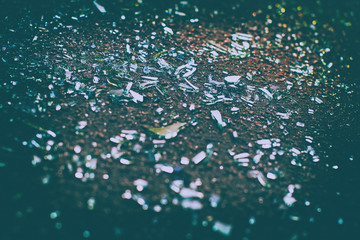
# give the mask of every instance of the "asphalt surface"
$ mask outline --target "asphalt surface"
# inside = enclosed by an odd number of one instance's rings
[[[316,2],[272,1],[266,4],[260,1],[187,2],[133,1],[101,1],[96,4],[91,1],[24,1],[2,2],[0,25],[1,62],[0,109],[1,114],[0,205],[0,239],[310,239],[353,239],[360,233],[359,210],[359,79],[359,2],[320,1]]]

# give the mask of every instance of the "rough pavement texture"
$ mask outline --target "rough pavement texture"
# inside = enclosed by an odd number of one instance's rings
[[[299,4],[294,1],[265,3],[257,2],[168,2],[98,2],[106,9],[105,14],[90,1],[50,2],[38,4],[20,1],[16,4],[5,3],[1,13],[1,87],[1,184],[3,191],[1,202],[2,239],[21,239],[28,235],[40,239],[207,239],[261,239],[265,238],[300,239],[345,238],[357,233],[360,226],[356,214],[359,197],[355,190],[358,186],[359,102],[358,72],[359,55],[356,50],[359,45],[358,4],[355,0],[344,4],[333,1]],[[178,130],[175,123],[184,123]],[[162,134],[167,129],[171,135]]]

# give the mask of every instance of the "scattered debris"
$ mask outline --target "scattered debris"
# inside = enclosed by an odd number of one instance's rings
[[[93,2],[94,4],[101,13],[106,13],[106,11],[104,7],[96,2],[96,1]]]
[[[80,7],[76,1],[72,1],[78,9],[45,13],[39,21],[30,18],[30,12],[12,25],[6,16],[1,21],[6,31],[0,36],[2,53],[0,60],[6,68],[0,89],[5,101],[0,102],[0,110],[6,124],[16,126],[28,134],[20,137],[14,132],[3,134],[8,139],[0,149],[7,154],[15,154],[17,148],[5,144],[12,142],[37,152],[28,159],[33,167],[42,168],[41,184],[49,184],[55,174],[51,169],[57,169],[56,177],[70,177],[82,184],[112,184],[116,171],[111,168],[124,170],[123,192],[120,200],[133,201],[143,210],[168,211],[171,203],[190,210],[221,208],[228,193],[226,186],[231,182],[234,186],[249,187],[245,192],[261,191],[260,203],[273,200],[278,207],[286,209],[301,203],[295,192],[301,189],[300,185],[290,182],[308,175],[312,165],[321,161],[322,165],[334,171],[342,168],[341,163],[327,163],[328,154],[321,150],[319,139],[327,134],[313,120],[332,116],[343,111],[341,100],[356,93],[357,84],[344,81],[333,72],[352,67],[353,56],[341,57],[339,63],[327,62],[327,55],[333,44],[323,39],[325,29],[335,32],[331,25],[323,23],[320,30],[310,10],[303,11],[299,2],[293,20],[285,23],[277,22],[287,6],[269,4],[266,17],[257,18],[258,12],[252,12],[250,21],[228,30],[210,27],[214,22],[204,24],[203,17],[209,13],[186,1],[181,1],[157,15],[149,14],[141,0],[121,9],[116,19],[97,1],[89,2]],[[226,237],[231,235],[233,225],[214,220],[211,215],[201,222]],[[96,197],[87,196],[84,204],[90,210],[103,201]],[[243,190],[234,194],[234,205],[245,199]],[[210,22],[220,19],[221,11],[213,10]],[[15,35],[20,32],[30,41],[17,42]],[[302,221],[302,216],[288,215],[290,221]],[[1,169],[11,168],[5,158],[0,164]],[[151,196],[155,184],[163,184],[155,191],[159,196]],[[58,219],[59,213],[53,210],[50,215],[51,219]],[[343,19],[339,22],[348,28],[351,22]],[[249,225],[255,224],[255,217],[250,217]],[[181,19],[187,24],[179,25],[176,19]],[[354,126],[344,120],[344,127]],[[351,104],[344,109],[352,109],[357,105]],[[188,124],[184,134],[177,135]],[[84,237],[91,233],[84,230]],[[233,11],[241,6],[233,5]],[[340,217],[337,223],[344,224]],[[216,124],[220,129],[213,129]]]

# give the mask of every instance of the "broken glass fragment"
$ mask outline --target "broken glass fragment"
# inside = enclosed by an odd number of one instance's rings
[[[81,147],[78,145],[77,144],[74,148],[74,152],[78,154],[79,153],[81,152]]]
[[[250,154],[248,153],[239,153],[241,154],[237,154],[232,157],[235,159],[240,159],[245,158],[250,156]]]
[[[250,170],[249,172],[248,170],[247,176],[250,178],[257,179],[262,186],[266,187],[270,187],[269,182],[268,184],[267,180],[263,174],[263,173],[257,170]]]
[[[96,2],[96,1],[93,2],[94,4],[101,13],[106,13],[106,11],[104,7]]]
[[[239,137],[237,131],[233,131],[233,136],[234,138],[238,138]]]
[[[296,201],[296,200],[292,195],[291,193],[287,193],[284,197],[283,200],[288,207],[289,205],[289,207],[293,205]]]
[[[217,207],[220,201],[220,196],[216,194],[211,194],[210,198],[209,199],[211,207],[215,207],[213,208]]]
[[[256,144],[261,145],[262,148],[267,149],[271,148],[271,141],[268,139],[260,139],[262,140],[258,140],[257,139]]]
[[[276,174],[272,173],[273,172],[268,172],[267,174],[267,178],[274,180],[278,178],[277,177]]]
[[[188,165],[190,162],[189,158],[182,156],[184,157],[181,157],[180,163],[184,165]]]
[[[87,202],[88,208],[89,210],[93,210],[95,206],[95,198],[91,197],[92,198],[89,198]]]
[[[233,114],[238,113],[240,109],[237,107],[233,107],[232,106],[231,111]]]
[[[273,99],[273,95],[265,88],[259,88],[259,89],[268,100],[272,100]]]
[[[122,198],[125,199],[131,199],[132,198],[132,194],[130,190],[124,190],[126,191],[122,194]]]
[[[253,37],[252,35],[243,33],[234,33],[236,34],[232,34],[232,40],[236,41],[236,40],[240,39],[238,40],[248,41],[252,41]]]
[[[181,201],[181,206],[186,209],[198,210],[202,209],[203,206],[201,202],[197,200],[196,200],[185,199]]]
[[[258,164],[259,163],[261,158],[264,154],[262,151],[258,150],[257,150],[256,154],[253,158],[253,162],[256,164]]]
[[[323,99],[322,101],[321,99],[317,97],[316,96],[314,100],[319,104],[323,103]]]
[[[214,225],[213,226],[213,231],[219,232],[220,233],[224,235],[225,236],[229,236],[231,234],[232,226],[231,224],[223,223],[225,222],[215,221]]]
[[[138,85],[141,90],[143,90],[151,87],[158,86],[156,85],[160,82],[156,80],[145,80],[143,81]]]
[[[207,144],[206,149],[206,159],[208,162],[211,158],[213,154],[214,146],[212,143],[208,143],[210,144]]]
[[[243,166],[247,167],[249,164],[249,158],[246,158],[250,156],[249,153],[239,153],[241,154],[237,154],[233,156],[234,161],[238,163],[239,166]]]
[[[35,155],[33,156],[32,165],[34,166],[39,165],[37,164],[41,163],[41,158]]]
[[[141,191],[148,186],[148,182],[146,180],[142,179],[138,179],[133,182],[133,184],[137,187],[135,188],[139,191]]]
[[[156,172],[165,172],[170,174],[174,172],[174,168],[171,166],[160,164],[156,164],[155,166]]]
[[[240,82],[241,76],[226,76],[228,77],[224,77],[226,78],[224,79],[226,83],[230,84],[234,84],[235,85]]]
[[[148,126],[143,126],[146,128],[150,131],[156,134],[161,137],[165,137],[167,139],[173,138],[177,136],[177,133],[187,124],[182,122],[178,122],[171,125],[164,127],[156,128]]]
[[[204,194],[200,192],[194,190],[190,188],[185,188],[185,187],[181,189],[179,194],[180,194],[181,197],[186,198],[198,198],[202,199],[204,196]]]
[[[184,81],[192,88],[194,92],[198,92],[199,90],[199,88],[198,87],[194,85],[185,78],[184,77]]]
[[[131,94],[133,98],[132,99],[135,103],[139,102],[143,102],[144,97],[140,94],[132,90],[130,90],[130,94]]]
[[[181,189],[184,185],[184,181],[182,180],[176,180],[172,181],[170,185],[170,189],[177,193],[179,193]]]
[[[93,170],[96,169],[97,164],[97,160],[96,158],[92,158],[91,155],[89,155],[86,157],[86,161],[85,166],[88,168]]]
[[[288,217],[290,218],[290,219],[294,221],[298,221],[301,219],[299,218],[301,217],[292,215]]]
[[[220,111],[216,110],[211,110],[211,115],[213,119],[217,121],[219,127],[222,128],[226,126],[227,125],[224,121],[223,123],[222,117]]]
[[[168,27],[164,27],[164,32],[172,35],[174,34],[172,29]]]
[[[298,122],[295,124],[300,127],[304,127],[306,125],[304,123]]]
[[[202,161],[206,158],[206,154],[205,151],[202,151],[200,152],[192,158],[192,161],[196,164],[200,163]]]

